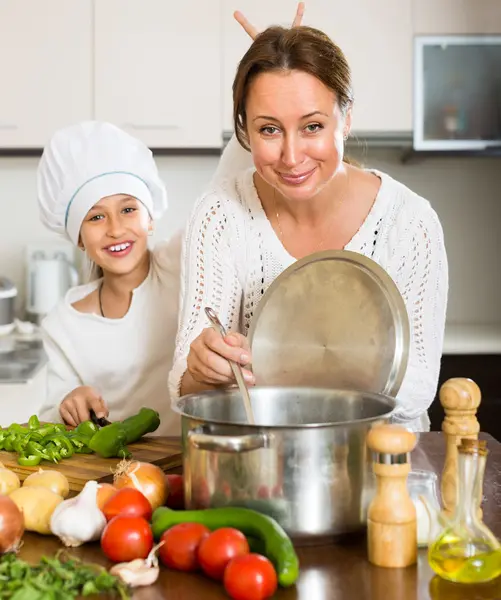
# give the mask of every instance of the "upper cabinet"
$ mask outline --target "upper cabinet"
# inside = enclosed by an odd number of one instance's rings
[[[64,0],[0,0],[0,72],[2,76],[2,86],[0,96],[0,148],[38,148],[43,146],[54,131],[58,128],[92,116],[92,0],[80,0],[76,3]]]
[[[346,55],[352,70],[355,99],[352,130],[356,133],[411,131],[412,127],[412,7],[411,0],[380,0],[376,2],[364,0],[308,0],[303,24],[319,28],[329,35],[340,47]],[[261,0],[223,0],[223,122],[225,130],[232,130],[232,84],[238,62],[251,43],[249,38],[232,16],[233,10],[241,10],[254,25],[260,30],[272,24],[291,25],[297,6],[296,0],[276,0],[272,2]]]
[[[413,0],[414,33],[430,35],[453,34],[488,34],[501,33],[501,0]]]
[[[142,140],[152,148],[213,148],[222,146],[220,43],[221,29],[219,3],[200,0],[183,0],[179,2],[159,0],[95,0],[95,115],[97,119],[110,121]]]

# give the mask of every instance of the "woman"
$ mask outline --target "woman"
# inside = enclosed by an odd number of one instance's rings
[[[411,323],[411,347],[407,372],[398,395],[394,420],[416,431],[429,429],[427,409],[436,392],[443,338],[448,286],[448,270],[441,225],[429,203],[384,173],[356,168],[343,159],[344,143],[350,132],[353,100],[350,68],[341,50],[322,32],[305,26],[291,30],[273,26],[258,36],[240,63],[233,85],[235,132],[241,147],[250,150],[254,167],[227,179],[199,198],[189,220],[184,244],[182,266],[182,303],[174,363],[170,376],[171,397],[233,383],[232,373],[226,359],[236,360],[243,366],[247,382],[253,383],[250,348],[245,337],[260,299],[273,280],[296,260],[320,250],[344,249],[358,252],[377,261],[392,277],[405,300]],[[202,308],[208,305],[216,309],[224,325],[233,332],[224,340],[209,328]]]

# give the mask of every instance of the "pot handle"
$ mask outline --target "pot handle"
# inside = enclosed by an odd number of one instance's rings
[[[259,433],[236,436],[218,435],[205,433],[201,427],[188,431],[187,439],[190,444],[196,448],[202,450],[232,453],[248,452],[254,450],[268,447],[270,439],[269,435],[263,433]]]

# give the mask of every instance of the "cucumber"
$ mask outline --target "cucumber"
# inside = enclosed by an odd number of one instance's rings
[[[137,414],[125,419],[120,423],[126,435],[126,444],[132,443],[138,440],[143,436],[154,431],[159,428],[160,422],[159,413],[152,409],[143,407]]]
[[[272,518],[250,509],[234,507],[217,508],[201,510],[176,511],[165,507],[159,507],[153,512],[152,521],[152,530],[157,541],[165,531],[177,524],[194,522],[203,524],[211,530],[227,527],[232,527],[253,538],[257,538],[263,542],[264,553],[271,561],[275,567],[280,585],[286,587],[293,585],[297,581],[299,574],[299,563],[297,555],[290,539],[280,525]]]

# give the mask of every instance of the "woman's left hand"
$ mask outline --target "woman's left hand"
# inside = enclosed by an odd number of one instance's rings
[[[240,11],[234,11],[234,17],[237,21],[251,38],[253,41],[259,33],[259,32],[247,19]],[[301,25],[304,13],[305,6],[305,2],[299,2],[294,20],[291,28],[297,27]]]

